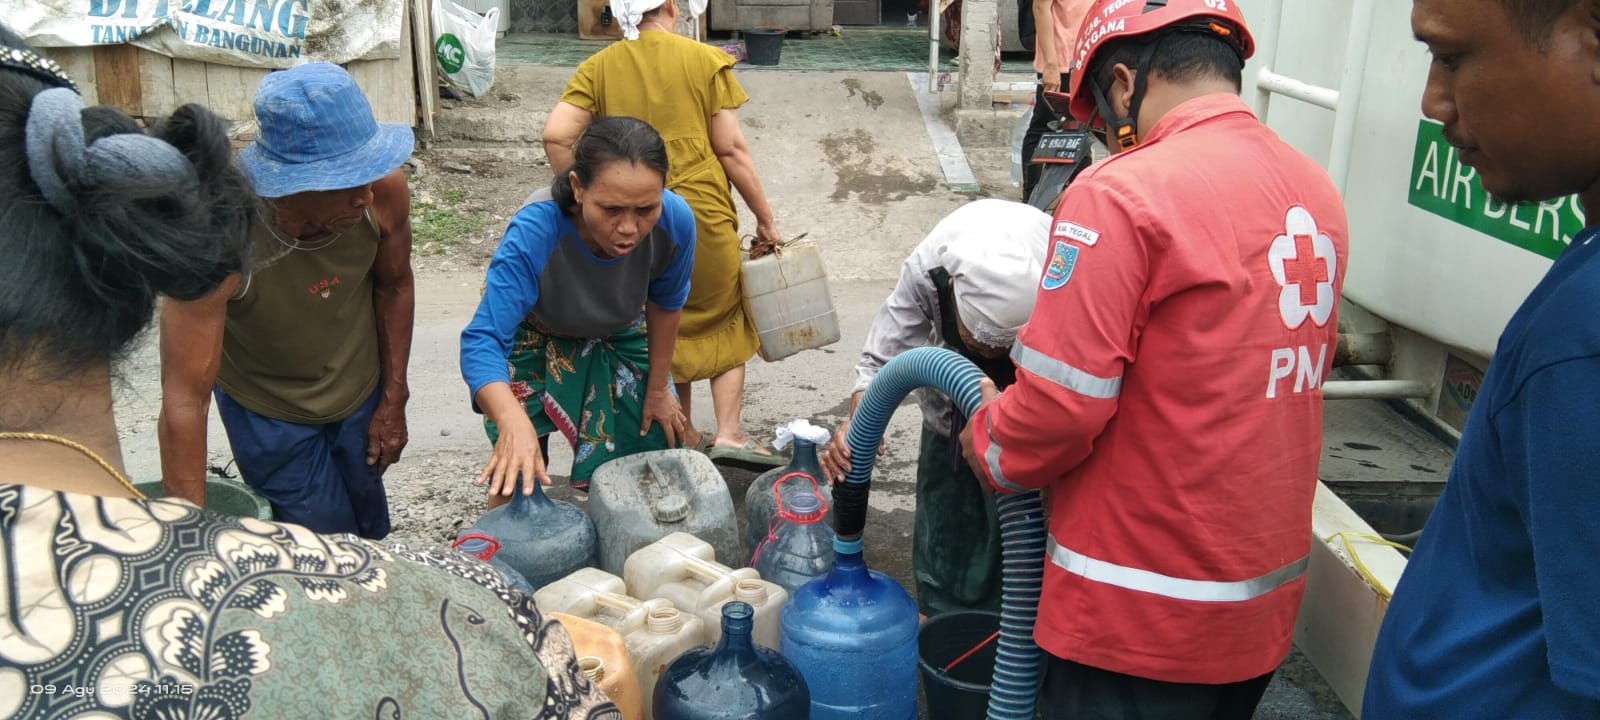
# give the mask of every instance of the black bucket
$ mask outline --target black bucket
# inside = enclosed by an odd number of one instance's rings
[[[970,720],[986,717],[990,687],[998,653],[998,639],[991,640],[961,661],[948,672],[942,670],[995,633],[1000,627],[1001,614],[987,611],[957,611],[930,617],[921,627],[918,634],[919,666],[923,680],[928,720]]]
[[[747,62],[753,65],[775,66],[779,64],[783,39],[786,31],[781,28],[770,28],[762,27],[745,31],[747,58]]]

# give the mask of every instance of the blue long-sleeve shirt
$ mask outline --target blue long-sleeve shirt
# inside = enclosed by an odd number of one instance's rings
[[[666,310],[681,310],[688,296],[695,244],[695,221],[687,203],[673,191],[663,191],[661,216],[653,229],[632,252],[619,258],[597,258],[579,238],[572,219],[562,214],[547,189],[534,193],[511,221],[488,268],[484,295],[473,317],[461,334],[461,370],[472,397],[486,384],[511,381],[507,361],[519,324],[530,315],[540,327],[559,336],[587,338],[606,337],[628,326],[639,316],[646,300]]]

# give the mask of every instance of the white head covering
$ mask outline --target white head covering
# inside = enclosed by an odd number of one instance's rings
[[[945,246],[939,262],[953,279],[953,294],[961,322],[978,342],[994,348],[1006,348],[1012,345],[1018,332],[1031,315],[1047,251],[1050,216],[1025,204],[992,199],[976,201],[956,211],[970,216]]]
[[[673,0],[609,0],[612,12],[623,31],[624,37],[628,40],[636,40],[639,36],[639,26],[644,14]],[[689,17],[697,17],[705,12],[709,0],[687,0]]]

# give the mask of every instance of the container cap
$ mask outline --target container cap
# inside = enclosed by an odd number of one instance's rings
[[[769,596],[767,588],[761,580],[741,580],[735,583],[734,592],[735,598],[752,606],[759,605],[764,605]]]
[[[674,523],[682,521],[689,515],[690,507],[688,500],[680,495],[667,495],[657,499],[652,508],[652,514],[658,522],[667,523]]]
[[[810,524],[820,521],[825,513],[821,500],[812,492],[801,490],[795,490],[784,494],[785,509],[779,513],[785,519],[798,524]]]
[[[599,682],[604,680],[606,669],[603,658],[596,656],[585,656],[577,658],[580,670],[593,682]]]
[[[492,537],[470,528],[459,536],[451,546],[461,552],[472,556],[483,561],[488,561],[497,553],[501,546],[499,542]]]
[[[683,623],[681,612],[675,607],[664,607],[648,610],[646,617],[646,627],[651,633],[660,634],[675,634]]]

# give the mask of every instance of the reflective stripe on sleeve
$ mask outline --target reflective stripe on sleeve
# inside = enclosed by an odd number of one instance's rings
[[[1172,577],[1145,570],[1123,566],[1085,556],[1060,545],[1052,534],[1048,537],[1047,552],[1053,563],[1062,569],[1091,581],[1180,600],[1203,602],[1243,602],[1262,596],[1304,575],[1309,563],[1308,555],[1263,575],[1245,580],[1229,582],[1196,580]]]
[[[1008,492],[1017,493],[1026,492],[1027,488],[1022,487],[1007,480],[1002,472],[1000,462],[1001,445],[996,441],[989,430],[988,423],[985,423],[983,428],[989,443],[984,454],[984,458],[990,476],[994,484],[999,488]]]
[[[1019,341],[1014,343],[1011,357],[1018,367],[1067,389],[1092,398],[1107,399],[1117,397],[1120,392],[1122,377],[1104,378],[1090,374],[1025,345]]]

